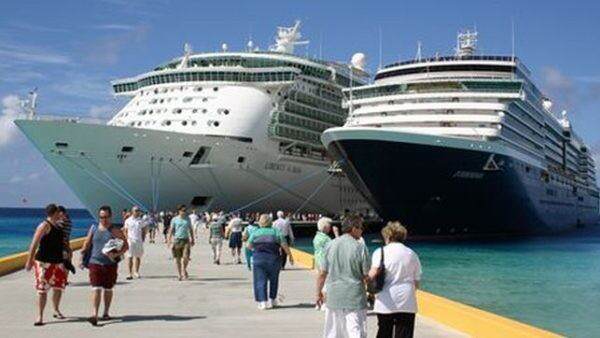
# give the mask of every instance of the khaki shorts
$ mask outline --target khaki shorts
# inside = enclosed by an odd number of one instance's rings
[[[190,243],[188,239],[176,239],[172,249],[172,253],[174,258],[178,259],[180,258],[189,259],[190,255]]]

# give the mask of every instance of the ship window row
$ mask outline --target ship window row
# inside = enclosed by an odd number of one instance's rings
[[[405,94],[427,93],[450,92],[505,92],[518,93],[521,88],[521,82],[517,81],[467,81],[455,82],[457,81],[447,82],[439,82],[417,83],[385,85],[360,89],[346,90],[344,93],[348,99],[352,93],[352,99],[358,99]]]
[[[200,113],[204,114],[208,113],[208,109],[204,108],[175,108],[170,110],[172,114],[181,114],[185,112],[191,113],[193,114]],[[165,113],[169,110],[166,108],[161,109],[147,109],[137,112],[137,115],[141,116],[148,115]],[[225,108],[219,108],[215,111],[219,114],[228,115],[230,112],[230,110]],[[126,117],[129,113],[124,113],[121,117]]]
[[[271,58],[232,56],[219,56],[215,57],[210,57],[196,58],[189,60],[189,66],[194,67],[233,67],[256,68],[292,67],[301,70],[303,74],[328,80],[332,74],[326,69],[315,67],[290,61]],[[159,67],[154,70],[175,69],[180,65],[180,62],[173,62],[163,67]]]
[[[300,88],[313,94],[327,99],[336,103],[341,102],[342,98],[341,90],[337,90],[332,88],[331,87],[315,81],[312,81],[307,78],[303,78],[300,84],[298,82],[296,88]],[[305,81],[308,85],[303,85]],[[310,85],[312,85],[312,89]]]
[[[298,91],[294,90],[290,91],[290,97],[291,97],[300,102],[314,107],[320,109],[343,116],[347,116],[347,111],[339,104],[335,104],[322,98]]]
[[[432,65],[393,70],[380,72],[375,76],[375,80],[378,80],[391,77],[423,73],[446,72],[460,72],[464,71],[471,72],[495,72],[510,73],[514,72],[515,68],[514,66],[506,65],[497,65],[475,64],[447,64],[445,65]]]
[[[333,125],[320,122],[300,117],[299,116],[283,112],[276,112],[273,117],[273,122],[278,122],[303,128],[305,128],[319,132],[322,132],[327,129],[333,126]]]
[[[509,128],[502,128],[501,134],[510,140],[517,143],[531,151],[539,155],[538,152],[543,149],[539,145],[527,138],[522,136]]]
[[[532,113],[524,109],[519,105],[512,101],[508,106],[511,113],[526,121],[532,126],[538,126],[543,129],[544,127],[544,120],[541,116],[540,118],[537,113],[532,114]]]
[[[327,122],[336,125],[341,125],[345,120],[345,118],[335,114],[330,113],[326,113],[320,110],[312,108],[313,107],[303,105],[303,104],[288,100],[285,104],[285,110],[299,115],[305,116],[310,118]]]
[[[544,143],[544,134],[537,130],[508,114],[506,114],[504,118],[505,123],[520,131],[521,133],[526,135],[531,138],[540,143]]]
[[[316,144],[320,145],[320,133],[306,130],[299,129],[292,126],[283,125],[278,123],[272,125],[268,128],[270,136],[275,137],[283,137],[283,138],[295,140],[312,144]]]
[[[117,84],[113,86],[115,93],[127,92],[148,86],[160,84],[196,81],[217,81],[240,82],[267,82],[294,81],[296,74],[293,72],[273,72],[255,73],[233,72],[184,72],[180,73],[159,75],[155,75],[144,78],[134,83]]]

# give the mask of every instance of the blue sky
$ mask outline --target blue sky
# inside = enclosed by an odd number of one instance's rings
[[[516,53],[534,73],[542,90],[553,98],[559,109],[566,108],[577,131],[596,152],[600,152],[600,18],[600,3],[589,1],[552,1],[536,2],[514,1],[365,1],[355,4],[349,1],[171,1],[167,0],[29,1],[3,0],[0,4],[0,98],[2,105],[0,116],[0,206],[35,206],[54,201],[77,207],[78,201],[56,174],[12,124],[12,119],[19,114],[17,97],[23,97],[36,86],[39,92],[39,114],[108,117],[121,105],[111,96],[109,80],[138,74],[181,54],[184,42],[191,43],[195,51],[215,51],[225,41],[232,50],[242,49],[250,36],[263,49],[272,43],[276,25],[290,25],[296,18],[303,21],[303,34],[311,43],[299,53],[318,56],[320,50],[324,58],[345,61],[357,51],[367,53],[370,69],[375,70],[379,61],[378,31],[382,32],[383,51],[381,57],[384,64],[415,56],[417,41],[422,41],[424,55],[452,53],[457,30],[476,26],[480,34],[480,52],[497,54],[511,54],[511,18],[516,24]]]

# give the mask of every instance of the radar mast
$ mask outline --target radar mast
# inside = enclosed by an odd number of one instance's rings
[[[302,36],[299,30],[301,21],[296,20],[294,26],[290,27],[278,27],[277,35],[275,39],[276,42],[275,45],[270,46],[270,50],[276,52],[290,54],[294,54],[294,49],[296,45],[305,45],[310,42],[308,40],[300,41]]]
[[[461,57],[474,55],[476,48],[478,35],[477,31],[471,31],[467,30],[459,33],[457,37],[456,56]]]

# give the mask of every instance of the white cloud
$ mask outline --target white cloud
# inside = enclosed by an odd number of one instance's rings
[[[547,67],[542,70],[542,74],[543,86],[548,93],[550,99],[557,103],[557,110],[561,110],[566,109],[570,110],[576,108],[578,93],[572,79],[563,73],[559,69],[552,67]]]
[[[110,97],[110,89],[109,79],[104,77],[76,72],[68,72],[70,73],[65,73],[63,78],[52,85],[51,88],[57,92],[66,96],[88,99],[101,100]]]
[[[31,46],[11,44],[4,41],[0,44],[0,60],[4,59],[11,63],[42,64],[69,64],[71,61],[69,57],[52,51],[37,47]]]
[[[112,35],[109,37],[98,40],[91,45],[88,51],[88,56],[87,60],[90,62],[105,65],[111,65],[116,64],[119,60],[120,54],[123,48],[132,44],[141,42],[146,36],[148,31],[148,27],[143,25],[137,25],[139,26],[134,26],[129,30],[125,31],[120,35]]]
[[[10,143],[17,133],[17,129],[13,122],[15,118],[23,117],[24,113],[23,108],[21,104],[22,101],[17,95],[12,94],[5,96],[2,100],[2,113],[0,116],[0,148]]]
[[[106,30],[113,30],[130,31],[135,29],[136,27],[131,25],[123,24],[102,24],[104,25],[100,25],[94,26],[95,29]]]

